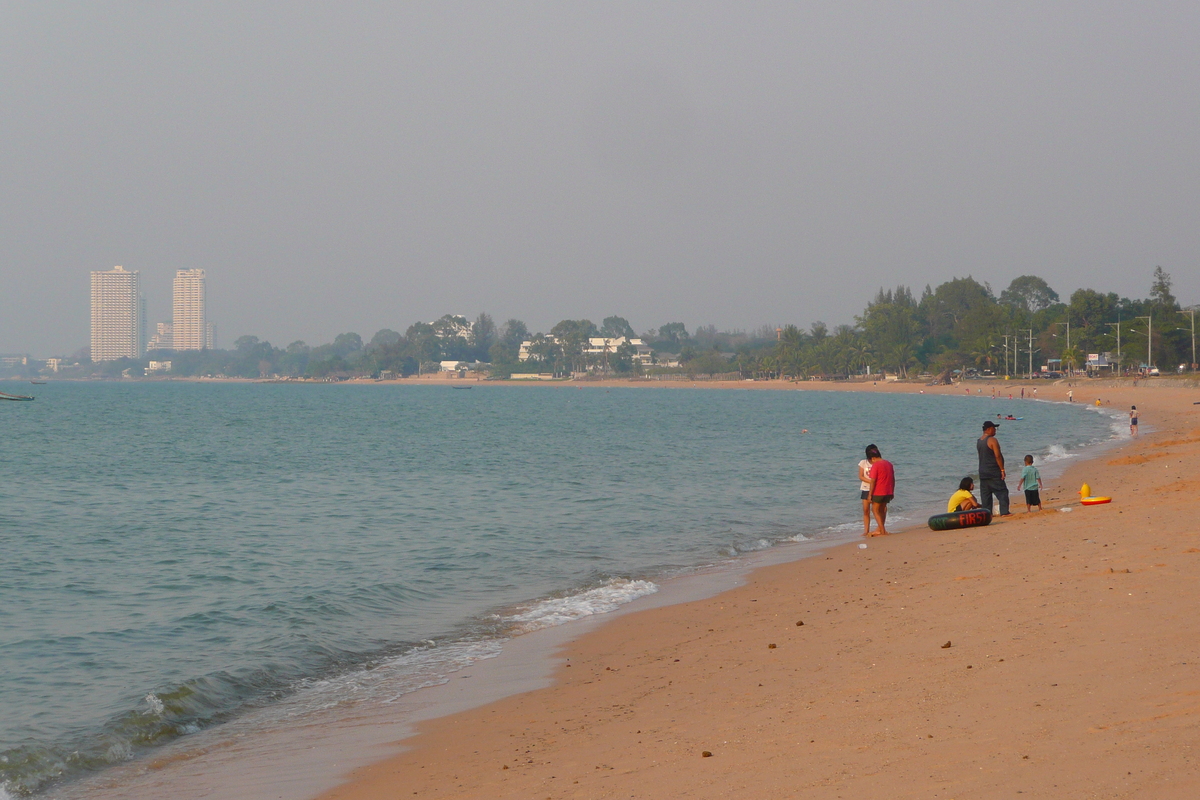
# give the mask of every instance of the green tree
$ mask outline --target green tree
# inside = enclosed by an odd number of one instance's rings
[[[1002,292],[999,299],[1001,303],[1015,308],[1028,314],[1032,314],[1059,302],[1059,296],[1048,284],[1044,279],[1033,275],[1023,275],[1013,280],[1007,289]]]
[[[581,371],[587,366],[584,356],[584,351],[588,344],[588,339],[597,335],[598,331],[595,326],[589,319],[562,320],[551,329],[550,333],[558,339],[567,369]]]
[[[363,346],[362,338],[359,334],[350,332],[337,335],[334,340],[331,346],[332,353],[337,356],[344,359],[348,356],[361,350]]]
[[[397,345],[404,337],[399,332],[386,328],[378,331],[372,338],[367,346],[368,349],[377,350],[387,346]]]
[[[1172,276],[1164,270],[1161,266],[1157,266],[1154,272],[1150,296],[1153,303],[1158,311],[1167,312],[1177,311],[1178,303],[1172,292]]]
[[[509,319],[504,325],[498,336],[497,344],[501,344],[514,361],[517,357],[520,346],[524,341],[529,339],[530,335],[527,327],[523,321],[516,319]],[[489,353],[495,362],[495,354]]]
[[[682,364],[687,374],[693,376],[702,374],[713,375],[731,371],[730,361],[715,350],[707,350],[696,355]]]
[[[915,351],[922,341],[917,315],[918,306],[907,286],[899,286],[893,291],[880,289],[874,301],[868,304],[863,316],[857,319],[869,345],[879,360],[881,367],[894,369],[898,372],[904,372],[916,362]]]
[[[626,318],[618,316],[609,316],[604,319],[599,330],[599,335],[608,338],[618,338],[623,337],[628,339],[636,337],[634,330]]]
[[[663,325],[658,329],[656,341],[660,348],[669,352],[678,353],[690,337],[683,322],[673,322]]]
[[[490,353],[490,349],[496,340],[496,327],[490,315],[481,312],[472,325],[471,331],[475,360],[482,361],[488,359]]]
[[[1063,350],[1061,356],[1062,364],[1064,368],[1073,371],[1079,369],[1083,362],[1083,355],[1078,346],[1072,343],[1072,346]]]

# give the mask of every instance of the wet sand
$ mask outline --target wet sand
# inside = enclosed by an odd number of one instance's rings
[[[760,569],[743,586],[704,600],[621,615],[562,647],[552,685],[418,725],[420,734],[397,745],[398,754],[355,772],[325,800],[393,798],[622,798],[735,797],[888,798],[1096,797],[1200,797],[1196,747],[1200,718],[1200,527],[1194,509],[1200,481],[1191,467],[1200,449],[1200,389],[1075,384],[1075,396],[1125,409],[1135,402],[1142,412],[1143,436],[1120,449],[1072,466],[1044,496],[1046,511],[1026,515],[1014,492],[1015,516],[975,530],[935,533],[922,528],[829,549],[816,557]],[[962,394],[962,387],[809,384],[793,387]],[[1114,503],[1082,508],[1075,492],[1083,480]],[[1065,399],[1067,386],[1040,385],[1039,399]]]

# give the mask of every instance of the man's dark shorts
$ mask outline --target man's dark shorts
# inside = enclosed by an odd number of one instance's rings
[[[883,504],[886,505],[893,499],[894,495],[874,495],[871,499],[873,503]]]

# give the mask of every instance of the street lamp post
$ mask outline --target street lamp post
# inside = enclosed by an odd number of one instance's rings
[[[1009,341],[1010,335],[1001,335],[1004,340],[1005,360],[1005,370],[1006,378],[1010,376],[1009,361]]]
[[[1066,329],[1066,346],[1064,352],[1067,352],[1071,350],[1070,337],[1070,323],[1069,317],[1065,323],[1056,322],[1051,325],[1065,325]],[[1060,355],[1060,362],[1061,360],[1061,353]],[[1057,338],[1056,334],[1054,338]],[[1072,372],[1074,371],[1072,367]]]
[[[1148,330],[1147,334],[1148,339],[1147,350],[1147,375],[1149,375],[1152,364],[1152,315],[1141,317],[1136,317],[1136,319],[1146,319],[1148,322]]]
[[[1121,322],[1120,319],[1115,323],[1106,323],[1107,326],[1116,326],[1117,336],[1117,362],[1118,374],[1120,373],[1121,363],[1121,347],[1120,328]]]
[[[1191,371],[1195,372],[1197,364],[1196,359],[1195,332],[1194,321],[1195,307],[1193,307],[1188,309],[1190,315],[1191,321],[1190,329],[1191,335],[1192,354],[1191,361],[1189,365]],[[1189,328],[1182,328],[1182,327],[1175,330],[1189,330]]]

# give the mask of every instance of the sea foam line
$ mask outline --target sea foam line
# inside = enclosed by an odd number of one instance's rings
[[[496,616],[502,621],[509,623],[514,633],[526,633],[543,628],[559,625],[597,614],[607,613],[640,597],[657,592],[659,587],[653,582],[642,580],[611,579],[607,584],[565,597],[545,599],[520,608],[514,613]]]

